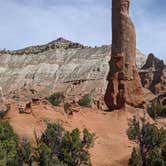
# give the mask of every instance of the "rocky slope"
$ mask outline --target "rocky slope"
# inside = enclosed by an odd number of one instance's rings
[[[46,122],[58,122],[62,124],[65,129],[70,130],[77,128],[79,128],[81,132],[85,127],[91,132],[95,133],[95,142],[94,146],[90,150],[91,158],[93,166],[127,166],[128,160],[130,156],[132,149],[134,145],[133,142],[129,141],[126,134],[126,131],[128,127],[128,119],[133,117],[135,115],[143,115],[143,110],[127,107],[126,110],[119,110],[112,112],[104,112],[96,110],[89,108],[82,108],[78,110],[71,116],[67,115],[64,111],[63,107],[53,107],[49,104],[42,103],[38,104],[32,104],[31,113],[27,114],[20,114],[18,111],[18,106],[13,103],[10,110],[5,117],[9,122],[12,126],[19,137],[20,140],[27,138],[33,146],[36,144],[35,136],[40,137],[41,133],[45,130],[46,126]]]
[[[56,91],[61,92],[65,92],[66,96],[78,96],[91,91],[92,89],[96,89],[97,93],[104,94],[107,82],[105,82],[108,71],[108,62],[110,58],[111,52],[111,46],[104,46],[93,48],[84,46],[80,44],[69,41],[62,38],[60,38],[55,41],[53,41],[45,45],[29,47],[24,49],[13,51],[8,51],[4,50],[0,51],[0,86],[2,87],[4,94],[8,94],[9,92],[16,93],[22,89],[34,89],[39,92],[43,95],[46,96]],[[145,63],[146,57],[137,49],[137,66],[140,68]]]
[[[149,55],[145,64],[141,69],[139,73],[140,73],[141,78],[143,86],[146,88],[151,90],[154,94],[159,95],[163,93],[166,93],[166,64],[165,66],[164,61],[159,59],[152,54],[149,54]]]

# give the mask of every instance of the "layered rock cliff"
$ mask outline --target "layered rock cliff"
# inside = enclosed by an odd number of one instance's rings
[[[151,90],[154,94],[159,95],[162,93],[166,93],[166,65],[165,65],[163,60],[161,60],[156,57],[151,53],[148,57],[146,62],[143,66],[139,72],[139,73],[141,77],[142,83],[144,87]]]
[[[108,61],[109,61],[111,53],[111,46],[104,46],[93,48],[84,46],[80,44],[69,41],[62,38],[57,39],[57,40],[47,44],[46,45],[29,47],[24,49],[13,51],[4,51],[4,50],[0,52],[0,86],[2,87],[4,94],[10,94],[8,93],[16,94],[20,92],[21,90],[34,89],[42,95],[46,96],[55,92],[65,92],[65,95],[72,98],[88,93],[92,90],[95,89],[97,93],[102,95],[105,93],[105,89],[107,85],[106,77],[109,69]],[[146,57],[137,49],[137,63],[140,68],[143,65],[146,59]]]

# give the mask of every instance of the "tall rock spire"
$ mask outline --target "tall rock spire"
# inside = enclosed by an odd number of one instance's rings
[[[107,105],[110,109],[114,109],[124,107],[126,103],[127,104],[135,106],[140,105],[144,102],[143,96],[143,92],[141,82],[138,74],[136,68],[136,38],[135,29],[129,15],[129,10],[130,0],[112,0],[112,48],[111,59],[109,64],[110,66],[110,70],[107,78],[108,82],[108,84],[105,96],[105,101]]]

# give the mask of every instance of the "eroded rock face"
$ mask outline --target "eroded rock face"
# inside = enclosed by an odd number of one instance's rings
[[[55,92],[60,92],[64,93],[67,101],[77,101],[85,94],[89,93],[93,90],[95,90],[95,96],[93,100],[94,107],[101,108],[105,108],[104,101],[104,96],[107,85],[106,77],[109,70],[109,63],[111,52],[111,45],[92,48],[90,47],[82,46],[81,44],[77,44],[61,38],[44,45],[40,46],[34,46],[14,51],[5,51],[7,52],[0,51],[0,86],[2,87],[4,95],[7,99],[11,98],[17,101],[23,100],[24,101],[28,101],[34,98],[46,97],[50,95]],[[146,57],[137,49],[137,66],[140,67],[145,63]],[[56,47],[52,48],[54,44]]]
[[[109,68],[108,62],[109,62],[111,51],[111,46],[104,46],[93,48],[82,46],[75,48],[65,48],[75,42],[68,42],[68,40],[60,39],[52,42],[55,46],[60,45],[60,48],[50,49],[43,52],[43,48],[50,47],[50,43],[49,43],[43,46],[36,46],[30,47],[13,52],[11,51],[4,53],[1,52],[0,59],[0,85],[2,88],[5,95],[12,91],[14,95],[20,94],[20,90],[23,91],[22,89],[34,89],[44,95],[49,95],[54,92],[65,92],[68,94],[77,96],[79,92],[79,94],[87,93],[94,89],[99,89],[99,93],[104,95],[106,86],[107,86],[106,78]],[[142,66],[145,62],[146,58],[138,49],[137,52],[137,61],[138,67]]]
[[[148,89],[152,92],[157,95],[166,92],[166,64],[165,66],[164,61],[159,59],[152,54],[149,54],[148,58],[147,59],[146,63],[139,72],[142,82],[143,86]]]
[[[110,63],[110,69],[107,80],[108,80],[108,84],[105,96],[105,101],[107,105],[110,109],[114,109],[124,107],[126,103],[134,106],[141,105],[142,105],[144,100],[143,98],[143,94],[141,82],[139,76],[137,72],[135,62],[136,64],[136,36],[134,26],[129,16],[129,7],[130,1],[128,0],[112,0],[112,50]]]

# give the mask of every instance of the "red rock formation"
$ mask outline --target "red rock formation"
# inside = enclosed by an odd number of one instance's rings
[[[133,24],[129,16],[129,7],[130,1],[128,0],[112,0],[112,50],[110,64],[110,71],[107,78],[108,82],[108,84],[105,96],[105,101],[109,109],[114,109],[124,107],[126,103],[130,105],[137,106],[142,104],[143,103],[143,99],[142,98],[143,94],[141,82],[139,76],[137,72],[135,63],[136,59],[136,38],[135,29]]]

